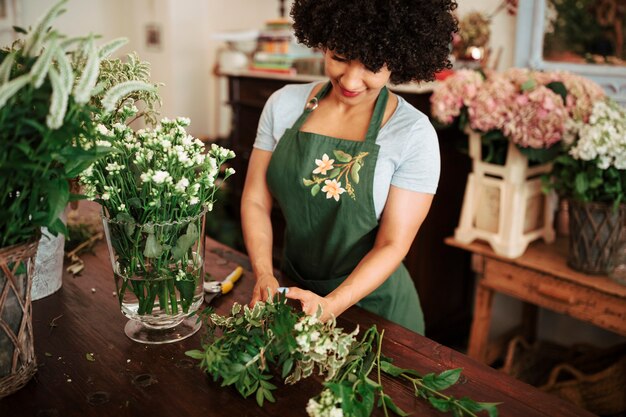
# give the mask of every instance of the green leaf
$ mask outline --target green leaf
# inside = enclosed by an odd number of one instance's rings
[[[92,353],[86,353],[85,356],[87,361],[94,362],[95,362],[96,359],[95,358]]]
[[[282,378],[286,378],[290,373],[293,367],[294,362],[292,357],[286,360],[283,364],[281,376]]]
[[[329,173],[329,178],[331,179],[336,177],[340,174],[341,170],[341,168],[333,168]]]
[[[453,404],[449,400],[437,398],[432,396],[427,398],[429,399],[428,400],[433,407],[438,410],[442,412],[449,412],[451,409]]]
[[[14,25],[13,27],[12,25],[13,30],[18,33],[23,34],[28,34],[28,32],[23,28],[19,26]]]
[[[535,88],[537,84],[536,83],[534,79],[528,79],[528,80],[524,82],[521,86],[521,90],[524,92],[529,91]]]
[[[380,364],[381,370],[386,373],[390,375],[395,377],[399,376],[407,370],[398,367],[390,363],[385,361],[381,361]]]
[[[314,198],[317,195],[321,188],[319,184],[314,185],[311,190],[311,194]]]
[[[205,352],[198,350],[190,350],[185,352],[185,355],[190,357],[194,359],[201,360],[205,357]]]
[[[188,225],[186,233],[178,238],[175,246],[171,251],[173,259],[178,260],[182,258],[188,251],[196,241],[199,237],[199,233],[196,225],[192,221]]]
[[[409,415],[409,414],[396,405],[393,401],[388,395],[383,393],[381,397],[387,407],[396,414],[402,417],[405,417]]]
[[[311,180],[303,178],[303,184],[306,186],[310,186],[314,184],[315,182]]]
[[[534,162],[541,164],[546,163],[555,159],[562,151],[561,147],[557,145],[553,146],[549,148],[542,148],[540,149],[528,147],[522,147],[518,145],[517,147],[523,155],[527,157],[529,161]]]
[[[163,250],[161,245],[158,242],[154,234],[150,233],[147,238],[145,247],[143,253],[145,257],[150,258],[158,258],[161,254]]]
[[[334,150],[333,152],[335,156],[335,157],[338,161],[346,163],[351,161],[352,160],[352,156],[340,150]]]
[[[462,368],[453,369],[444,371],[438,375],[436,375],[433,373],[428,374],[423,377],[423,383],[432,389],[440,391],[446,389],[455,384],[458,380],[462,371]]]
[[[64,179],[58,179],[49,182],[48,197],[49,215],[48,222],[52,223],[56,219],[61,215],[68,203],[70,194],[68,181]]]
[[[358,184],[360,179],[359,174],[360,168],[361,170],[361,165],[359,162],[355,162],[351,169],[351,176],[354,183]]]
[[[575,181],[575,189],[577,193],[581,195],[585,193],[587,191],[588,187],[588,183],[587,178],[584,172],[578,172],[580,173],[576,174]]]
[[[562,97],[563,103],[566,103],[566,99],[568,94],[567,89],[564,84],[563,82],[558,81],[554,81],[547,84],[546,83],[546,87]]]
[[[261,408],[263,405],[264,400],[265,396],[264,393],[264,389],[260,387],[256,392],[256,399],[257,403]]]

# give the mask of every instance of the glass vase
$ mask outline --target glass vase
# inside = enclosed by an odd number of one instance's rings
[[[160,344],[173,342],[187,338],[199,330],[200,326],[196,316],[190,316],[197,311],[202,303],[204,270],[205,218],[206,210],[197,216],[171,220],[166,222],[138,224],[127,214],[117,215],[114,219],[102,214],[104,228],[115,280],[116,290],[122,313],[130,319],[125,327],[125,334],[134,341],[150,344]]]

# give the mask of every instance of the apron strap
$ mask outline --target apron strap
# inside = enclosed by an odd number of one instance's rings
[[[382,88],[382,89],[377,99],[372,117],[371,118],[365,140],[366,143],[375,143],[377,137],[382,124],[383,117],[385,112],[388,99],[388,91],[386,86]]]
[[[381,89],[381,91],[376,102],[373,114],[370,120],[365,140],[366,143],[375,143],[379,130],[380,130],[386,107],[388,99],[388,91],[386,86]],[[331,82],[329,81],[324,86],[307,104],[303,112],[294,124],[292,128],[295,130],[299,130],[307,119],[311,112],[316,109],[320,100],[331,90],[332,86]]]

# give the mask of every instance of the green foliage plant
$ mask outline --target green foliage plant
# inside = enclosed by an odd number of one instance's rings
[[[105,116],[109,109],[95,107],[89,102],[95,94],[102,94],[102,102],[116,103],[129,93],[126,88],[109,89],[97,84],[100,62],[122,42],[110,43],[98,48],[94,36],[68,38],[50,26],[52,21],[65,11],[63,7],[68,0],[61,0],[52,7],[31,30],[15,29],[26,36],[0,52],[0,219],[0,248],[25,242],[36,237],[41,227],[47,227],[52,234],[65,233],[66,229],[59,217],[69,201],[77,197],[70,193],[68,179],[75,177],[110,149],[98,145],[97,119]],[[134,84],[132,88],[153,91],[155,86],[148,84]]]
[[[483,413],[491,417],[498,416],[497,403],[477,402],[467,397],[456,398],[443,392],[457,382],[462,370],[456,369],[423,375],[411,369],[405,369],[395,366],[391,359],[382,354],[383,332],[372,326],[358,339],[358,327],[350,334],[337,327],[334,320],[323,322],[319,320],[321,310],[314,316],[307,316],[287,304],[284,295],[280,294],[264,302],[259,302],[252,308],[235,303],[229,315],[222,316],[207,309],[200,316],[207,330],[201,349],[185,352],[189,356],[200,361],[200,367],[216,381],[221,381],[221,386],[232,386],[244,397],[254,396],[259,406],[263,406],[264,401],[276,402],[273,392],[279,388],[272,381],[277,374],[287,384],[293,384],[316,373],[324,378],[323,391],[309,401],[305,409],[310,417],[370,417],[375,405],[383,409],[385,417],[393,413],[402,417],[407,415],[385,391],[382,381],[382,373],[413,389],[415,396],[423,399],[439,411],[448,412],[455,416],[477,416]]]

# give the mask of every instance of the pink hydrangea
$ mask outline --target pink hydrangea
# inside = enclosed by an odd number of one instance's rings
[[[505,135],[520,147],[543,148],[548,148],[561,140],[563,134],[565,122],[569,116],[561,96],[542,85],[532,90],[519,94],[512,100],[508,109],[508,116],[502,130]]]
[[[441,122],[447,124],[452,123],[455,118],[459,116],[462,108],[470,103],[476,95],[483,82],[483,78],[481,74],[472,70],[459,70],[438,85],[433,92],[430,99],[432,107],[432,116]]]
[[[508,109],[516,94],[516,88],[510,80],[499,74],[491,74],[486,82],[482,86],[472,101],[468,104],[468,112],[471,128],[478,131],[485,132],[502,128],[508,116]]]
[[[549,73],[551,77],[551,81],[559,81],[563,83],[567,91],[566,106],[569,114],[574,120],[579,121],[588,122],[593,109],[594,103],[605,99],[606,95],[603,89],[595,82],[587,78],[567,72],[566,71]]]

